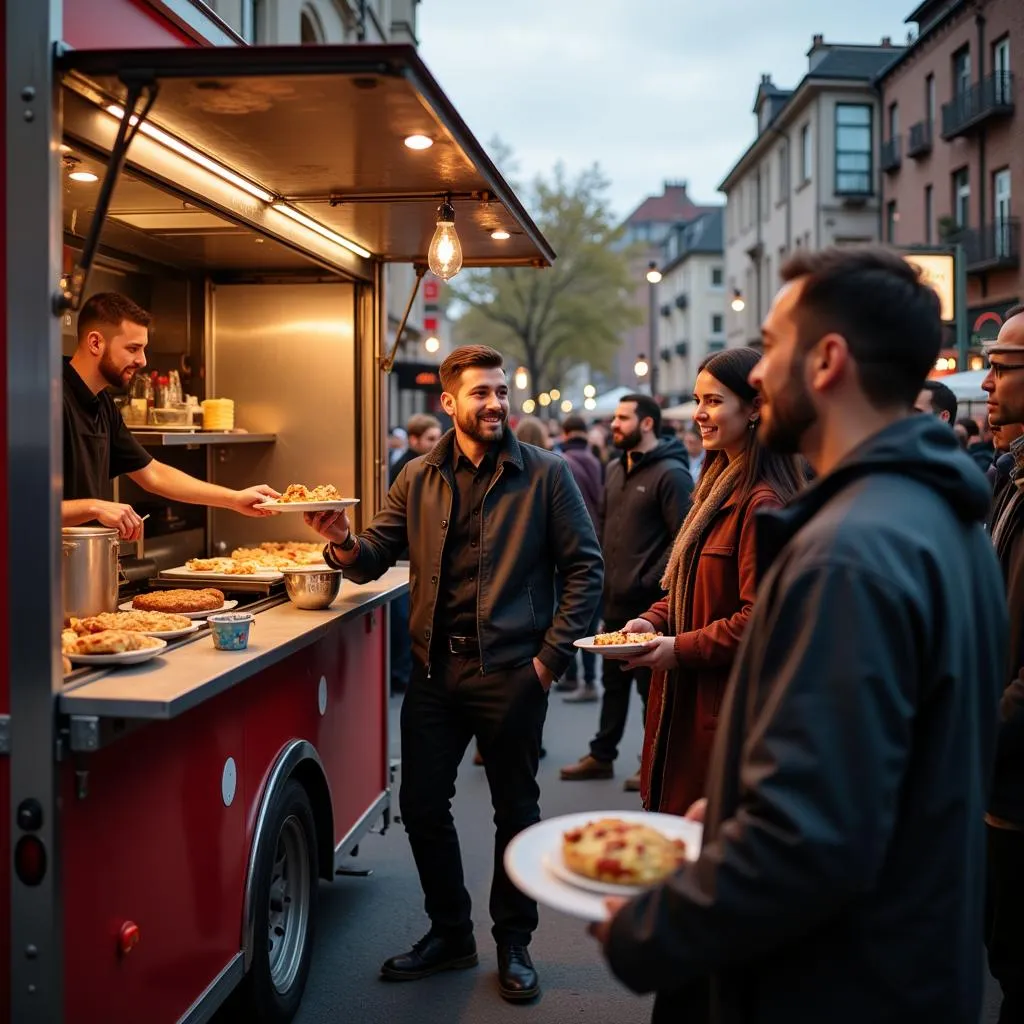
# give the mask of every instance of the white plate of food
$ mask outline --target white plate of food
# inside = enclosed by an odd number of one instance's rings
[[[151,637],[135,632],[120,630],[108,630],[76,637],[71,643],[62,643],[63,653],[75,665],[133,665],[146,662],[162,654],[167,645],[165,640]]]
[[[107,612],[82,619],[70,618],[70,628],[80,635],[99,632],[109,629],[139,632],[152,637],[163,639],[175,639],[197,631],[200,627],[200,623],[181,614],[153,611],[145,611],[132,608],[124,608],[116,612]]]
[[[608,896],[635,896],[659,882],[647,881],[630,886],[618,885],[581,875],[567,867],[563,853],[567,835],[608,820],[641,825],[654,830],[670,843],[681,840],[685,847],[680,851],[683,861],[695,861],[699,855],[703,832],[702,824],[676,816],[641,811],[615,810],[614,811],[580,812],[544,820],[518,834],[507,847],[504,858],[506,871],[515,885],[535,900],[564,913],[590,921],[606,920],[604,901]],[[669,873],[677,868],[673,862]],[[617,838],[609,835],[609,842]]]
[[[304,512],[341,510],[359,504],[359,499],[343,497],[332,484],[318,485],[310,489],[301,484],[290,484],[279,498],[258,503],[254,507],[260,509],[282,512],[287,511]]]
[[[625,633],[620,631],[610,633],[600,634],[583,638],[575,641],[574,646],[583,650],[589,651],[601,656],[610,656],[640,653],[650,642],[663,635],[659,633]]]
[[[223,593],[212,588],[201,590],[160,590],[141,595],[119,606],[120,611],[146,610],[170,613],[194,620],[206,619],[208,615],[226,612],[238,606],[238,600],[225,600]]]

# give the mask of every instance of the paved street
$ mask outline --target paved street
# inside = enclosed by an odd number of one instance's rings
[[[374,869],[370,878],[339,877],[332,885],[322,884],[319,926],[312,971],[296,1024],[508,1024],[542,1020],[554,1024],[647,1024],[651,1001],[631,995],[610,976],[580,921],[542,908],[540,927],[531,948],[541,974],[543,994],[537,1005],[516,1007],[503,1002],[496,992],[494,948],[490,938],[487,900],[492,858],[491,807],[484,773],[472,765],[470,752],[462,766],[455,807],[468,882],[473,901],[481,963],[477,969],[437,976],[417,983],[395,984],[378,981],[378,965],[389,956],[406,948],[427,929],[416,873],[403,829],[396,825],[385,836],[369,835],[352,865]],[[583,753],[597,719],[598,705],[567,705],[553,694],[545,734],[548,757],[541,763],[542,811],[546,817],[578,810],[638,807],[639,799],[622,791],[621,779],[636,766],[641,740],[639,702],[636,695],[615,781],[564,783],[558,779],[558,767]],[[392,747],[397,757],[397,700],[392,700]],[[991,986],[982,1024],[995,1024]]]

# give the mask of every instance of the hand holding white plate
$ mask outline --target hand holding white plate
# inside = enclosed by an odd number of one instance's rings
[[[290,512],[339,511],[357,505],[360,500],[355,498],[343,498],[335,500],[315,501],[267,501],[254,504],[253,508],[279,512]]]
[[[594,635],[574,641],[574,646],[582,650],[590,652],[603,657],[612,657],[621,658],[642,653],[648,646],[650,641],[622,644],[596,644]]]

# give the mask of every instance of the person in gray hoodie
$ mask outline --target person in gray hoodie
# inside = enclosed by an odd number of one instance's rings
[[[649,395],[631,394],[621,399],[612,422],[612,441],[622,454],[608,464],[602,504],[600,538],[605,562],[604,623],[606,631],[616,631],[662,596],[661,581],[676,534],[690,508],[693,485],[687,453],[677,438],[660,438],[661,409]],[[560,770],[562,780],[610,779],[625,726],[634,678],[645,710],[651,676],[650,669],[627,669],[621,661],[606,659],[602,670],[603,692],[599,728],[587,755]],[[626,790],[639,790],[639,770],[626,779]]]

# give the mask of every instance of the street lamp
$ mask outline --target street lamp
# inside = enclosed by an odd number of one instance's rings
[[[584,406],[587,411],[592,411],[596,409],[597,403],[595,398],[589,397],[584,400]]]
[[[550,392],[550,396],[553,401],[558,401],[561,397],[561,393],[559,389],[553,388]]]
[[[434,336],[430,336],[424,340],[424,347],[428,353],[433,354],[439,351],[440,346],[440,342],[438,338]]]
[[[733,297],[731,303],[731,308],[738,313],[742,312],[745,308],[745,303],[741,291],[737,288],[733,288]]]
[[[522,402],[522,410],[524,414],[529,415],[533,413],[536,407],[534,400],[528,398]]]
[[[662,275],[655,262],[651,261],[648,265],[646,277],[649,287],[649,309],[648,313],[649,325],[649,346],[651,359],[650,370],[650,394],[656,401],[657,389],[657,366],[658,352],[657,323],[657,287],[662,279]],[[642,374],[638,373],[638,376],[646,376],[647,370]]]
[[[650,367],[648,362],[643,354],[638,356],[634,366],[634,374],[639,378],[647,377]]]
[[[525,390],[528,385],[528,370],[523,366],[519,366],[515,372],[514,379],[515,387],[520,390]]]
[[[571,412],[573,408],[573,404],[571,400],[566,399],[562,401],[561,406],[562,412],[567,414]]]
[[[594,385],[589,384],[584,387],[583,392],[585,398],[592,399],[596,397],[596,389]]]

